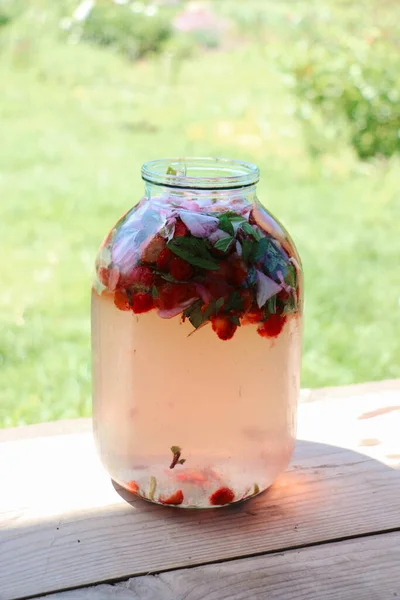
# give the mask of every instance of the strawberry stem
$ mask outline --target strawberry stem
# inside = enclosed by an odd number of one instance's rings
[[[181,448],[178,446],[172,446],[171,449],[172,455],[173,453],[173,458],[169,468],[172,469],[179,463],[180,464],[184,464],[185,460],[186,459],[180,459],[181,455]]]

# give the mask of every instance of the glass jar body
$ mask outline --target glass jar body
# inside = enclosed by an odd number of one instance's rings
[[[289,235],[257,200],[255,189],[191,191],[168,189],[150,185],[144,198],[113,227],[100,248],[96,262],[96,276],[92,292],[93,410],[95,439],[102,461],[113,479],[127,489],[148,500],[163,504],[192,508],[204,508],[224,505],[249,498],[266,489],[286,467],[294,448],[301,349],[302,276],[299,257]]]

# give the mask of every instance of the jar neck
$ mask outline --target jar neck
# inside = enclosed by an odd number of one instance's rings
[[[218,205],[227,207],[233,203],[253,204],[257,199],[256,188],[256,184],[239,188],[227,189],[188,189],[180,187],[172,187],[146,182],[145,185],[145,197],[149,200],[164,202],[181,206],[187,203],[195,202],[204,208],[208,206]]]
[[[256,198],[256,185],[259,179],[259,170],[255,164],[225,158],[195,157],[184,158],[159,159],[145,163],[142,167],[142,177],[146,185],[146,198],[153,200],[159,198],[182,207],[187,203],[197,203],[201,210],[214,205],[228,206],[232,204],[248,204],[254,202]]]

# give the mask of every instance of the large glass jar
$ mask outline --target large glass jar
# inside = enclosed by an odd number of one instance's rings
[[[287,232],[257,200],[256,185],[260,173],[255,165],[222,159],[193,158],[151,161],[142,167],[146,195],[117,222],[102,243],[96,261],[96,276],[92,293],[93,402],[94,433],[100,457],[113,480],[140,497],[157,503],[192,508],[207,508],[241,501],[265,490],[286,467],[294,449],[301,348],[302,276],[299,256]]]

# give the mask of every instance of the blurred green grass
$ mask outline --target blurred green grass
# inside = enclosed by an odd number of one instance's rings
[[[2,253],[0,303],[0,425],[5,426],[90,415],[90,342],[89,295],[93,260],[99,243],[114,221],[143,194],[139,168],[144,161],[161,156],[220,155],[254,161],[261,167],[260,199],[289,229],[302,256],[306,281],[305,332],[302,386],[312,387],[400,377],[399,262],[400,197],[397,159],[375,164],[360,164],[347,149],[314,163],[307,154],[295,116],[293,102],[278,70],[276,57],[284,50],[279,38],[264,44],[250,37],[226,51],[202,52],[176,64],[168,54],[131,64],[113,52],[86,45],[66,45],[52,35],[38,35],[35,31],[21,38],[17,36],[3,52],[1,61],[0,236]]]

